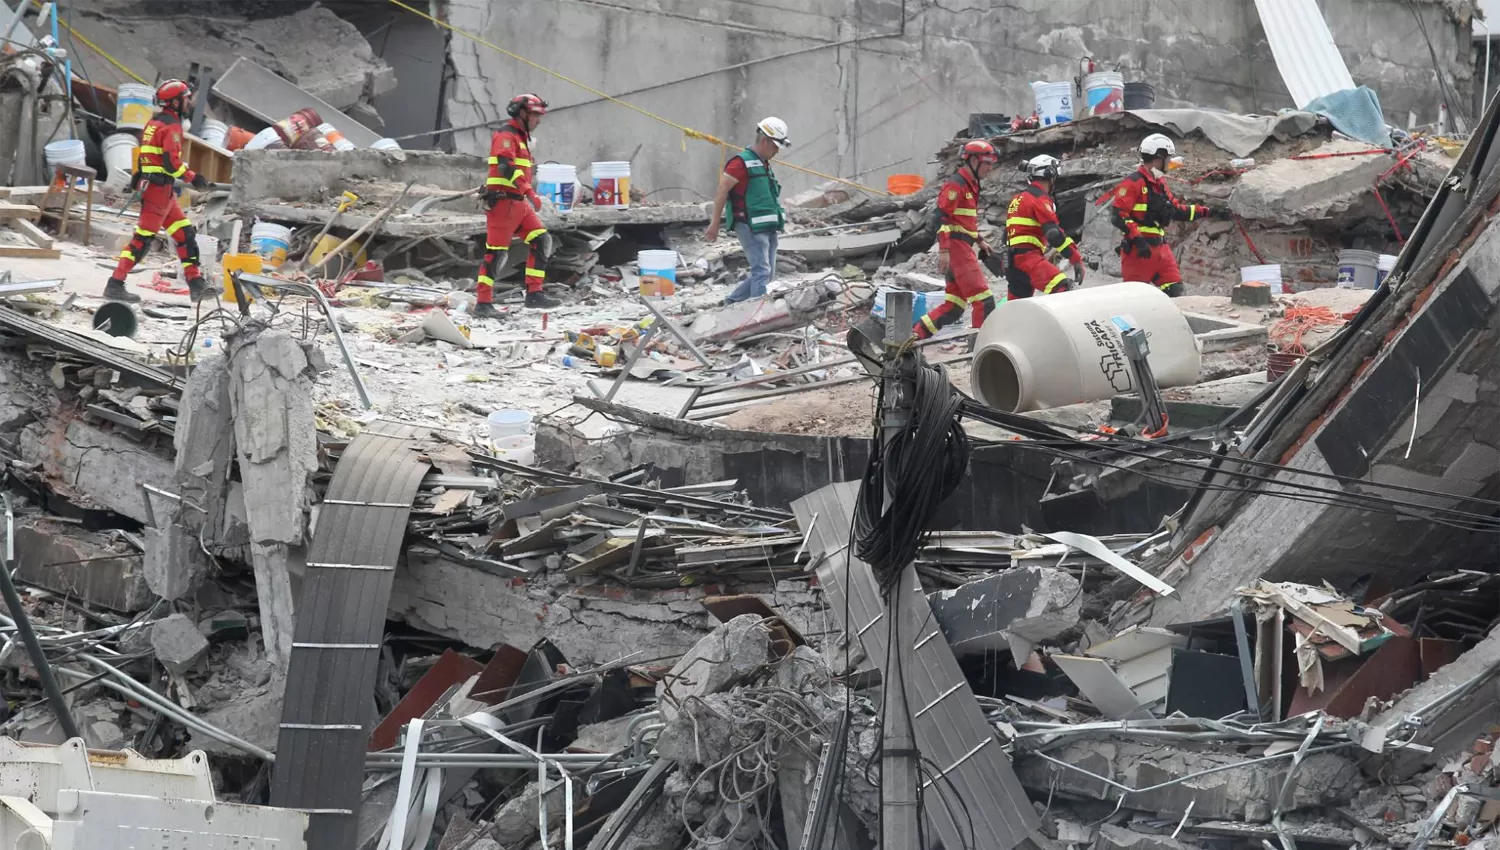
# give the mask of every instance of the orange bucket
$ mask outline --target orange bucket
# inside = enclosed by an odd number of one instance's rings
[[[255,134],[239,127],[230,126],[226,135],[225,149],[231,151],[236,151],[245,147],[255,136]]]
[[[910,195],[919,192],[925,184],[924,178],[920,175],[898,174],[887,177],[887,191],[893,195]]]

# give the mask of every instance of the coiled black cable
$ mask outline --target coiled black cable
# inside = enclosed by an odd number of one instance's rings
[[[964,399],[951,385],[945,367],[915,364],[914,393],[907,423],[888,443],[878,423],[868,464],[861,485],[855,512],[855,553],[870,565],[884,595],[895,586],[904,567],[913,561],[924,544],[937,508],[957,489],[967,471],[971,444],[958,415]],[[882,380],[877,409],[883,413],[888,382]],[[891,489],[889,504],[886,499],[887,485]]]

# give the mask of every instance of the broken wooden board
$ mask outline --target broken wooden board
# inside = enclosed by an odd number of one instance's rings
[[[19,220],[39,220],[41,213],[40,207],[34,205],[13,203],[6,201],[0,201],[0,220],[12,221]]]
[[[40,249],[52,249],[54,245],[53,238],[30,221],[25,219],[16,219],[9,222],[11,228],[25,237]]]

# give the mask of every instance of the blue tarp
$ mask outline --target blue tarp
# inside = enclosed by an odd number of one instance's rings
[[[1304,107],[1305,111],[1318,113],[1328,118],[1336,130],[1352,138],[1384,147],[1392,147],[1389,131],[1375,92],[1366,86],[1337,92],[1314,99]]]

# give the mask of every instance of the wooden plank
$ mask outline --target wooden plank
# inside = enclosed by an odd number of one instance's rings
[[[24,219],[37,220],[41,214],[40,208],[34,205],[16,204],[0,201],[0,220],[11,220]]]
[[[12,228],[21,234],[38,247],[44,249],[52,249],[54,245],[53,238],[30,221],[23,219],[17,219],[10,222]]]
[[[0,245],[0,257],[17,258],[52,259],[60,259],[61,251],[54,249],[46,249],[34,247],[27,247]]]

